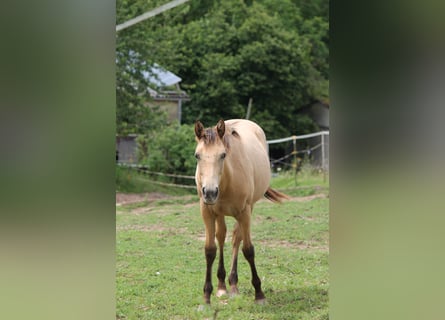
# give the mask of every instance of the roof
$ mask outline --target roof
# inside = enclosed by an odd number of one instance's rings
[[[168,86],[170,86],[178,83],[182,81],[182,79],[176,75],[169,71],[164,69],[157,64],[155,63],[151,68],[151,72],[143,71],[142,73],[145,79],[149,82],[159,87]]]

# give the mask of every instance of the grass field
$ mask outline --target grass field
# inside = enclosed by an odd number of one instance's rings
[[[257,203],[254,210],[252,226],[252,236],[256,253],[256,264],[267,300],[267,305],[254,305],[254,292],[251,282],[249,265],[241,254],[239,260],[239,285],[240,295],[233,298],[226,296],[218,298],[213,293],[211,306],[204,306],[202,296],[205,272],[204,241],[204,227],[200,216],[197,195],[185,195],[145,201],[118,206],[116,219],[117,235],[117,304],[116,319],[328,319],[328,194],[327,181],[306,179],[307,183],[287,191],[295,198],[281,205],[273,204],[265,200]],[[228,238],[225,249],[226,268],[229,273],[231,248],[231,233],[234,220],[228,216]],[[272,185],[287,185],[289,177],[277,177]],[[295,197],[302,190],[310,190],[311,196]],[[216,259],[213,269],[213,282],[216,289]]]

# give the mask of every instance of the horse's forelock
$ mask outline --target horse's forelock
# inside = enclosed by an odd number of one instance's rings
[[[205,144],[211,144],[215,143],[218,135],[216,129],[217,128],[206,128],[202,137],[203,140]],[[229,140],[230,142],[230,135],[226,134],[223,137],[222,141],[225,147],[228,149],[230,145]]]
[[[211,128],[206,128],[208,129],[205,129],[203,137],[202,137],[205,144],[211,144],[215,143],[216,139],[216,134],[215,130]]]

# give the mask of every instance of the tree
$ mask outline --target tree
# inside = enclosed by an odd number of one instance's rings
[[[158,40],[159,35],[156,33],[150,34],[151,24],[141,23],[116,33],[116,130],[118,134],[123,135],[131,133],[142,134],[146,134],[155,130],[166,123],[166,116],[159,109],[147,107],[147,102],[151,99],[147,89],[149,84],[143,74],[151,72],[151,67],[155,61],[153,53],[155,51],[161,52],[168,47],[168,44],[163,45]],[[116,20],[118,24],[122,23],[143,13],[151,8],[147,6],[147,2],[139,0],[131,1],[121,0],[117,2],[117,16]]]
[[[323,41],[328,26],[317,20],[306,25],[300,16],[298,8],[290,1],[280,2],[279,9],[286,14],[284,18],[274,12],[270,1],[264,1],[264,4],[256,2],[247,5],[237,1],[224,1],[210,10],[203,18],[194,20],[185,26],[177,26],[178,34],[173,51],[177,52],[183,57],[190,57],[176,64],[177,72],[184,77],[183,87],[189,90],[192,100],[183,107],[184,121],[190,123],[198,118],[211,123],[218,117],[227,118],[244,117],[249,99],[253,97],[252,119],[258,121],[272,138],[295,133],[303,133],[300,128],[295,127],[298,109],[317,99],[327,96],[327,48]],[[318,32],[314,36],[310,32]]]
[[[157,113],[150,113],[141,107],[141,102],[145,98],[140,90],[144,85],[140,72],[154,61],[182,77],[181,86],[191,95],[191,101],[183,105],[183,122],[192,124],[197,118],[207,123],[213,123],[219,118],[244,118],[249,98],[254,99],[251,119],[258,122],[265,130],[270,139],[292,134],[306,133],[317,129],[315,124],[298,113],[300,109],[316,100],[328,100],[329,73],[328,54],[328,1],[318,0],[309,4],[305,1],[295,0],[276,1],[272,0],[246,1],[235,0],[215,1],[194,0],[119,33],[117,39],[118,123],[118,128],[129,127],[138,132],[156,127]],[[117,19],[119,23],[164,3],[164,1],[118,0],[117,9]],[[129,58],[129,52],[136,52],[136,58]],[[150,120],[144,122],[143,117]]]

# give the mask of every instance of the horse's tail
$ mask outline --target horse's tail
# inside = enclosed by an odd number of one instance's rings
[[[264,195],[267,199],[271,201],[276,203],[280,203],[284,200],[289,200],[290,198],[290,197],[269,187]]]

